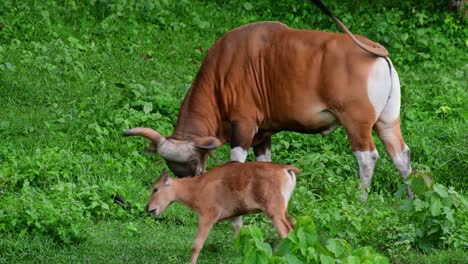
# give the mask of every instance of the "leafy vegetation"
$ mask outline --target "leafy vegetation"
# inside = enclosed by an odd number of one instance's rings
[[[296,28],[338,31],[337,27],[324,15],[307,1],[224,1],[152,0],[22,1],[0,0],[0,187],[0,262],[87,262],[150,262],[179,263],[188,259],[196,227],[196,216],[181,206],[173,206],[165,212],[163,218],[153,222],[143,211],[153,180],[166,167],[159,158],[143,155],[145,140],[122,138],[121,133],[132,126],[150,126],[167,135],[172,132],[180,104],[208,48],[224,33],[246,23],[265,20],[277,20]],[[378,148],[380,155],[368,203],[360,203],[358,195],[357,163],[352,155],[343,129],[339,129],[326,138],[287,132],[273,136],[273,160],[293,164],[302,169],[290,206],[290,214],[298,220],[298,227],[287,240],[281,242],[271,224],[261,215],[246,216],[245,222],[262,230],[263,238],[251,227],[261,248],[277,248],[270,254],[280,257],[291,251],[299,260],[308,256],[296,243],[300,226],[310,229],[306,239],[318,238],[304,249],[313,248],[317,254],[340,259],[352,256],[362,257],[364,250],[372,256],[385,256],[394,263],[466,263],[468,243],[467,173],[468,169],[466,121],[468,117],[466,88],[468,77],[468,23],[466,15],[445,12],[445,1],[424,2],[362,1],[326,1],[327,6],[354,32],[364,35],[386,46],[400,77],[402,85],[402,127],[404,136],[412,151],[413,167],[421,171],[408,181],[418,196],[412,201],[401,195],[401,179],[379,143]],[[228,223],[220,223],[215,227],[200,256],[199,263],[225,263],[240,262],[242,253],[235,249],[231,228]],[[210,158],[210,168],[229,159],[226,145]],[[132,204],[123,207],[112,200],[114,193],[123,197]],[[301,220],[303,215],[313,216],[313,223]]]
[[[241,249],[243,256],[242,263],[388,263],[388,259],[375,252],[372,248],[368,247],[353,249],[345,240],[333,238],[327,240],[325,246],[318,241],[318,233],[315,225],[313,221],[310,217],[300,217],[295,228],[278,246],[277,252],[273,256],[271,246],[263,241],[263,238],[260,230],[253,226],[248,226],[242,227],[237,238],[237,244]]]

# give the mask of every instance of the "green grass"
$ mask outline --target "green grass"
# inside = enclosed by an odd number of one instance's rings
[[[2,263],[151,263],[185,263],[190,257],[194,233],[192,223],[184,224],[164,223],[151,220],[144,220],[135,222],[106,221],[93,226],[93,235],[83,244],[63,247],[46,238],[15,237],[11,236],[7,237],[2,241],[4,247],[11,249],[3,252]],[[218,225],[213,229],[201,255],[199,263],[232,263],[239,258],[234,246],[233,232],[230,225],[224,223]]]
[[[182,206],[173,206],[156,222],[143,212],[153,180],[166,168],[158,156],[148,157],[142,153],[147,143],[144,139],[121,137],[122,131],[135,126],[153,127],[166,136],[172,132],[180,104],[198,69],[206,51],[224,32],[248,22],[276,19],[293,27],[337,31],[337,27],[317,9],[302,1],[279,2],[273,1],[244,2],[240,1],[135,1],[130,4],[123,1],[68,1],[64,4],[52,1],[6,1],[0,1],[0,47],[0,233],[0,263],[102,263],[106,262],[119,263],[179,263],[189,260],[197,223],[195,214]],[[354,31],[383,44],[388,48],[402,83],[402,128],[405,139],[412,151],[413,167],[431,171],[437,183],[452,187],[466,198],[468,187],[467,125],[468,35],[468,18],[445,12],[444,4],[429,3],[416,5],[391,1],[374,4],[370,1],[350,2],[327,1],[327,5]],[[468,215],[462,207],[455,212],[454,227],[429,251],[418,249],[417,226],[423,221],[399,210],[402,200],[394,197],[402,181],[379,141],[375,141],[380,154],[368,203],[358,202],[357,165],[342,128],[327,137],[282,132],[273,137],[273,160],[293,164],[302,169],[290,207],[292,216],[313,215],[323,240],[339,236],[354,246],[371,246],[397,263],[467,263]],[[235,247],[231,224],[224,222],[215,226],[199,258],[200,263],[240,263],[240,254]],[[270,222],[261,215],[245,217],[245,222],[259,226],[265,234],[265,240],[275,246],[279,239]],[[209,161],[210,167],[228,160],[228,146],[223,146]],[[126,210],[113,203],[111,196],[116,192],[133,204],[132,210]]]

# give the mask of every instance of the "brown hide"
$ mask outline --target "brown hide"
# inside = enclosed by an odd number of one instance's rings
[[[231,138],[231,123],[241,124],[240,134],[242,147],[247,148],[254,145],[266,135],[285,130],[309,133],[317,133],[325,130],[348,115],[360,115],[369,116],[368,120],[374,121],[373,109],[367,95],[366,84],[370,68],[377,57],[356,46],[347,35],[320,31],[292,29],[278,22],[261,22],[242,26],[227,33],[210,48],[192,86],[182,104],[173,138],[178,139],[190,139],[202,136],[215,136],[223,142],[229,142]],[[370,45],[374,44],[362,36],[357,36],[359,40]],[[258,128],[258,132],[252,143],[252,135]]]
[[[246,163],[230,162],[214,168],[208,172],[198,177],[178,179],[171,179],[166,172],[162,174],[153,187],[152,193],[145,210],[157,217],[173,202],[179,202],[193,209],[198,215],[198,228],[192,251],[191,263],[195,263],[212,226],[219,221],[245,214],[263,211],[276,228],[281,238],[285,238],[294,226],[287,212],[288,202],[296,184],[296,175],[300,170],[291,165],[282,165],[266,162],[252,162]],[[234,231],[237,235],[238,228]]]
[[[173,201],[177,201],[191,208],[202,216],[210,214],[214,211],[218,212],[215,222],[236,216],[254,212],[262,211],[267,212],[273,207],[282,208],[279,211],[285,210],[284,198],[281,191],[284,185],[290,182],[290,176],[285,174],[286,170],[290,170],[297,174],[301,171],[292,165],[284,165],[267,162],[251,162],[245,163],[233,162],[229,162],[213,168],[204,174],[198,177],[175,179],[170,179],[170,184],[165,186],[164,182],[168,180],[162,176],[158,179],[153,187],[158,189],[157,194],[153,193],[148,202],[147,210],[152,211],[157,207],[158,199],[164,199],[164,206],[158,210],[158,214],[162,213],[166,207]],[[168,188],[167,192],[164,188]]]

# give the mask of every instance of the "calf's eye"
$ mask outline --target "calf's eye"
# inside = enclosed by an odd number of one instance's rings
[[[154,193],[158,191],[158,188],[154,188],[153,190],[153,194]]]

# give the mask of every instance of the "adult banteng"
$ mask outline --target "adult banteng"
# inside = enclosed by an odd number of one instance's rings
[[[346,131],[353,151],[359,163],[359,172],[362,183],[362,200],[367,199],[367,192],[378,156],[371,134],[374,129],[404,179],[411,173],[410,150],[403,140],[400,130],[400,86],[398,77],[385,48],[359,35],[352,35],[346,27],[323,6],[318,5],[339,24],[346,34],[307,30],[294,29],[278,22],[262,22],[245,25],[224,34],[209,50],[181,106],[174,133],[166,138],[150,128],[136,128],[126,131],[124,135],[140,135],[151,139],[150,149],[158,152],[175,175],[182,177],[202,173],[205,169],[208,151],[228,142],[231,147],[230,160],[244,162],[251,146],[258,161],[271,161],[271,135],[280,131],[293,131],[305,133],[319,133],[325,136],[341,125]]]

